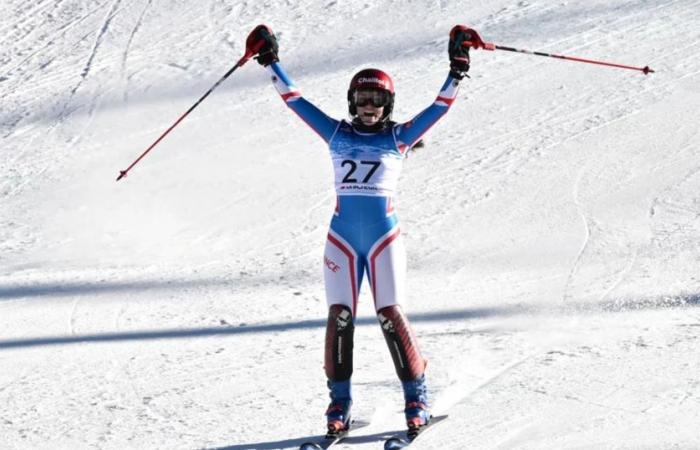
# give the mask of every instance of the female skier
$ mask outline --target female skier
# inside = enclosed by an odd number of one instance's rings
[[[334,168],[337,199],[326,242],[323,266],[326,296],[329,309],[325,342],[325,369],[331,401],[326,412],[328,435],[337,434],[349,428],[350,420],[354,322],[359,292],[365,272],[368,276],[378,318],[404,392],[406,418],[409,435],[414,434],[430,420],[425,374],[426,361],[422,356],[409,323],[400,306],[405,294],[406,256],[392,199],[395,192],[403,159],[424,133],[445,114],[456,97],[459,83],[469,69],[469,48],[461,45],[471,39],[470,28],[459,25],[451,29],[448,51],[450,59],[450,72],[435,101],[407,123],[394,123],[391,118],[394,102],[394,81],[384,72],[377,69],[363,69],[352,77],[347,94],[350,121],[333,119],[302,97],[279,63],[277,41],[271,29],[260,24],[248,35],[247,49],[259,49],[256,60],[267,69],[275,87],[288,107],[296,113],[328,144]]]

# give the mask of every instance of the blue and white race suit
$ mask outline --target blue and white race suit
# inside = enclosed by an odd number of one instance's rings
[[[331,118],[301,95],[278,62],[267,67],[273,84],[289,108],[299,115],[328,145],[333,163],[337,198],[335,213],[331,222],[324,253],[324,279],[328,305],[346,305],[355,315],[359,292],[365,271],[368,275],[376,310],[401,303],[405,294],[406,254],[392,200],[396,190],[403,161],[409,149],[419,141],[423,134],[447,112],[458,93],[458,79],[448,76],[437,98],[431,105],[407,122],[386,127],[381,131],[370,133],[358,131],[350,122]]]

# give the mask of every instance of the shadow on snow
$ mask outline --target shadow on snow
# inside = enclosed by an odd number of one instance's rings
[[[321,438],[319,435],[301,438],[297,438],[275,441],[236,445],[213,448],[209,450],[267,450],[289,448],[297,448],[303,443]],[[354,436],[349,436],[342,441],[349,444],[360,444],[373,443],[385,440],[394,435],[399,433],[404,430],[394,430],[396,431],[383,432],[370,435]]]
[[[54,336],[5,340],[0,340],[0,349],[35,347],[40,346],[83,343],[113,342],[143,340],[176,339],[263,333],[274,333],[308,329],[320,329],[326,327],[326,319],[319,319],[252,325],[228,326],[181,329],[172,329],[91,334],[66,336]],[[516,312],[507,306],[500,308],[471,308],[410,315],[412,322],[429,322],[459,320],[498,315],[508,315]],[[364,326],[377,324],[377,319],[373,317],[358,317],[355,322],[356,326]]]
[[[162,288],[152,281],[106,282],[74,282],[38,283],[30,285],[0,286],[0,301],[7,300],[23,300],[29,298],[44,297],[81,296],[94,295],[102,293],[135,292],[142,292],[146,290],[193,287],[200,284],[209,284],[209,282],[199,283],[188,281],[176,281],[164,281]]]
[[[299,330],[321,329],[326,326],[326,319],[317,319],[250,325],[136,331],[28,338],[0,340],[0,349],[23,348],[54,345],[61,345],[81,343],[93,343],[195,338],[203,338],[215,336],[240,335],[262,333],[280,333]],[[597,304],[531,306],[523,305],[510,305],[495,307],[453,309],[433,312],[411,314],[410,318],[413,323],[430,322],[446,322],[498,316],[562,314],[603,313],[620,313],[632,311],[678,308],[700,305],[700,294],[672,296],[642,299],[609,301]],[[358,326],[368,326],[377,324],[376,317],[358,317],[354,323]]]
[[[266,273],[253,275],[241,272],[241,275],[229,275],[189,278],[189,279],[174,277],[131,279],[112,281],[107,279],[95,280],[82,280],[68,281],[64,280],[14,283],[0,284],[0,302],[7,301],[27,302],[42,299],[73,299],[77,297],[88,297],[92,300],[100,300],[99,296],[103,295],[124,294],[144,294],[156,298],[154,294],[162,293],[195,291],[203,289],[219,289],[224,290],[228,293],[234,293],[243,288],[248,288],[283,282],[286,278],[298,280],[302,279],[307,274],[302,271],[286,271],[282,277],[278,274]]]

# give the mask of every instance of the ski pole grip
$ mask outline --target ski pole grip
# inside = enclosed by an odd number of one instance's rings
[[[259,52],[265,42],[258,42],[250,46],[247,46],[245,54],[241,57],[237,63],[237,66],[242,66],[252,57]]]
[[[255,43],[245,51],[249,58],[257,54],[262,48],[265,42],[263,41],[259,41]]]
[[[475,41],[477,42],[469,41],[464,41],[462,44],[463,47],[469,47],[477,49],[481,48],[481,49],[493,51],[496,49],[496,45],[492,43],[488,43],[481,41]]]
[[[264,24],[260,24],[253,29],[248,36],[246,40],[246,53],[247,59],[257,54],[262,48],[268,40],[269,36],[273,35],[271,28]]]

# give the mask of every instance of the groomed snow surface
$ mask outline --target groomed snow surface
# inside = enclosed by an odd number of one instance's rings
[[[397,204],[409,255],[408,296],[405,306],[429,363],[427,372],[435,414],[449,411],[451,419],[415,443],[415,449],[700,449],[700,200],[700,0],[503,0],[464,2],[448,0],[362,1],[8,0],[0,4],[0,447],[4,449],[286,449],[322,432],[327,401],[322,361],[326,308],[322,278],[323,245],[334,205],[331,166],[325,144],[281,102],[264,72],[253,60],[236,72],[119,183],[116,177],[243,55],[245,38],[255,25],[267,22],[279,36],[281,62],[305,96],[337,119],[347,116],[345,94],[350,77],[360,68],[378,66],[393,75],[396,86],[395,120],[406,121],[433,101],[448,71],[447,38],[452,25],[466,23],[497,44],[654,68],[652,74],[505,52],[473,51],[471,72],[450,112],[425,137],[426,146],[406,159]],[[339,448],[380,449],[382,437],[402,428],[402,394],[365,285],[360,301],[355,349],[354,416],[372,422]]]

